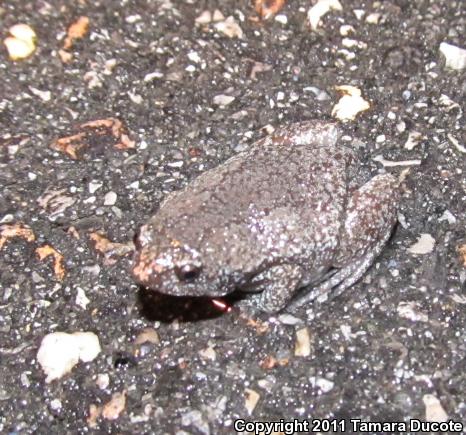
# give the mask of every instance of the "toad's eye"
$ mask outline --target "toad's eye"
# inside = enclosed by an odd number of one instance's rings
[[[202,269],[198,266],[191,264],[186,264],[180,267],[176,266],[175,269],[175,273],[177,277],[180,281],[187,282],[195,280],[200,274],[201,270]]]

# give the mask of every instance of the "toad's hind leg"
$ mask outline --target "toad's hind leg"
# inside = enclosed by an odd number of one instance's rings
[[[358,189],[354,191],[348,202],[345,222],[340,235],[340,244],[338,253],[332,265],[338,270],[321,284],[295,299],[289,307],[293,308],[300,306],[318,298],[326,300],[328,296],[335,297],[359,280],[378,256],[389,238],[396,219],[397,208],[399,200],[399,194],[395,178],[387,173],[375,177]]]

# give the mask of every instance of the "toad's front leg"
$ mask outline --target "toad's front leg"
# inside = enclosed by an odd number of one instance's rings
[[[261,291],[253,297],[253,303],[261,310],[268,313],[275,313],[286,307],[298,289],[302,279],[302,271],[300,267],[296,265],[286,264],[273,266],[262,272],[253,278],[252,282],[248,284],[244,290],[254,288],[254,292]]]

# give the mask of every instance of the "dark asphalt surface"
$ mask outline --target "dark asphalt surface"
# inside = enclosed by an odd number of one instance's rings
[[[29,59],[13,62],[2,44],[0,59],[0,219],[2,227],[0,258],[0,432],[14,434],[39,433],[233,433],[234,420],[359,419],[375,422],[431,418],[432,412],[455,421],[466,422],[466,254],[459,254],[466,241],[466,139],[463,110],[466,92],[466,72],[447,69],[439,48],[441,41],[465,48],[466,6],[463,1],[433,0],[341,1],[344,10],[328,12],[317,31],[311,31],[305,17],[312,2],[299,0],[287,3],[278,18],[261,21],[248,1],[24,1],[9,1],[0,4],[1,39],[15,23],[27,23],[37,32],[37,49]],[[384,170],[378,159],[412,163],[384,168],[402,179],[399,222],[387,247],[362,280],[336,300],[283,315],[269,317],[242,303],[234,303],[230,312],[223,312],[207,300],[173,300],[139,288],[129,276],[131,257],[128,247],[137,228],[152,215],[165,195],[264,136],[268,127],[314,118],[328,119],[340,96],[334,86],[356,85],[371,108],[342,126],[345,144],[358,150],[367,174]],[[93,331],[98,336],[103,349],[94,361],[77,364],[70,373],[48,384],[36,357],[43,336],[55,332]],[[240,25],[242,38],[228,36],[214,23],[199,25],[194,21],[204,11],[217,9]],[[81,15],[89,18],[89,31],[62,52],[67,30]],[[436,244],[421,255],[408,251],[422,234],[429,234]],[[98,414],[116,392],[125,398],[121,411]],[[309,355],[296,354],[297,331],[308,330]],[[144,328],[151,328],[152,343],[137,344]],[[219,94],[235,98],[225,106],[219,105]],[[52,254],[41,260],[38,254],[45,245]],[[415,147],[406,146],[409,136],[417,138]],[[72,142],[62,139],[78,133]]]

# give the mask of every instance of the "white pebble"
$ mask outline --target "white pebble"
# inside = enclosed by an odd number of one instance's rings
[[[423,396],[423,400],[425,407],[425,417],[426,421],[431,422],[444,422],[448,421],[448,415],[442,406],[441,403],[437,397],[431,394],[427,394]]]
[[[188,59],[193,62],[198,63],[202,60],[201,59],[199,55],[196,51],[189,51],[187,55]]]
[[[283,14],[280,14],[275,16],[275,21],[276,21],[284,25],[286,25],[288,21],[287,16]]]
[[[336,10],[340,11],[343,10],[341,3],[337,0],[319,0],[316,4],[309,9],[307,13],[307,19],[310,26],[312,30],[316,30],[321,22],[321,20],[328,12],[332,10]]]
[[[205,10],[195,19],[195,23],[200,25],[209,24],[212,20],[212,16],[210,11],[209,10]]]
[[[296,325],[301,324],[303,323],[302,319],[301,319],[290,314],[285,314],[280,314],[278,317],[278,321],[282,323],[282,324],[291,325]]]
[[[426,254],[432,252],[435,245],[435,240],[430,234],[424,233],[419,236],[419,237],[416,243],[412,245],[407,249],[409,253],[421,255]]]
[[[58,399],[53,399],[50,403],[50,407],[52,410],[57,411],[61,410],[62,406],[62,404],[60,400]]]
[[[139,105],[143,102],[143,98],[141,95],[134,93],[133,93],[129,91],[128,94],[129,97],[131,101],[135,104]]]
[[[11,60],[19,60],[24,59],[31,55],[36,50],[36,33],[31,27],[26,24],[16,24],[9,29],[10,36],[5,39],[4,42]]]
[[[451,225],[455,224],[456,222],[456,218],[449,210],[445,210],[441,217],[439,218],[439,222],[445,221],[445,220]]]
[[[98,375],[96,381],[96,385],[102,390],[106,389],[109,385],[110,381],[110,378],[108,374],[102,374],[102,373]]]
[[[361,97],[361,91],[357,88],[353,86],[349,85],[342,85],[335,88],[343,94],[343,95],[338,102],[332,109],[332,116],[338,119],[346,121],[349,120],[354,120],[357,114],[370,108],[369,103]]]
[[[94,194],[96,191],[102,187],[103,183],[94,181],[91,181],[88,186],[88,189],[90,194]]]
[[[254,390],[247,388],[245,390],[245,407],[249,415],[253,415],[252,414],[260,398],[260,394],[258,393]]]
[[[341,36],[347,36],[350,34],[355,33],[355,30],[353,26],[349,25],[342,25],[339,30]]]
[[[307,327],[301,329],[296,331],[295,353],[294,351],[295,356],[299,356],[306,357],[310,355],[311,351],[311,345],[309,331]]]
[[[353,12],[357,19],[359,20],[363,19],[362,18],[365,14],[365,10],[361,9],[354,9]]]
[[[111,191],[105,194],[104,201],[104,205],[107,206],[114,206],[117,200],[117,195],[115,192]]]
[[[411,150],[415,148],[423,139],[423,135],[419,132],[415,131],[410,131],[408,137],[408,138],[404,146],[407,150]]]
[[[326,393],[332,390],[334,386],[334,382],[331,381],[325,378],[312,376],[308,379],[313,387],[317,387],[324,393]]]
[[[47,376],[45,381],[48,383],[63,376],[71,371],[73,367],[77,364],[79,360],[86,362],[90,362],[100,353],[101,349],[98,336],[91,332],[76,332],[71,334],[63,332],[55,332],[44,336],[37,354],[37,360]]]
[[[156,72],[149,73],[144,76],[143,81],[145,82],[149,82],[155,79],[159,78],[163,78],[164,74],[159,71],[154,71]]]
[[[241,28],[232,15],[228,17],[228,18],[222,21],[217,22],[215,25],[216,30],[231,38],[243,38],[243,32]]]
[[[412,301],[406,302],[401,302],[398,304],[397,311],[399,316],[410,320],[414,322],[418,321],[423,322],[428,322],[428,315],[421,311],[420,303]]]
[[[366,17],[365,21],[370,24],[378,24],[378,23],[380,19],[380,13],[374,12],[375,13],[371,13]]]
[[[213,104],[220,106],[226,106],[233,102],[235,99],[235,97],[222,94],[218,95],[216,95],[213,99]]]
[[[141,20],[142,19],[141,15],[137,14],[133,15],[131,15],[126,17],[125,21],[130,24],[132,24]]]
[[[466,68],[466,50],[457,46],[443,42],[440,45],[440,52],[444,55],[446,62],[446,67],[456,70],[461,70]]]
[[[29,88],[32,94],[39,97],[42,101],[47,102],[51,100],[51,95],[52,95],[50,91],[43,91],[34,87],[30,86]]]
[[[75,301],[76,305],[77,305],[83,309],[85,310],[90,302],[90,301],[87,297],[83,289],[79,287],[77,287],[77,293]]]

